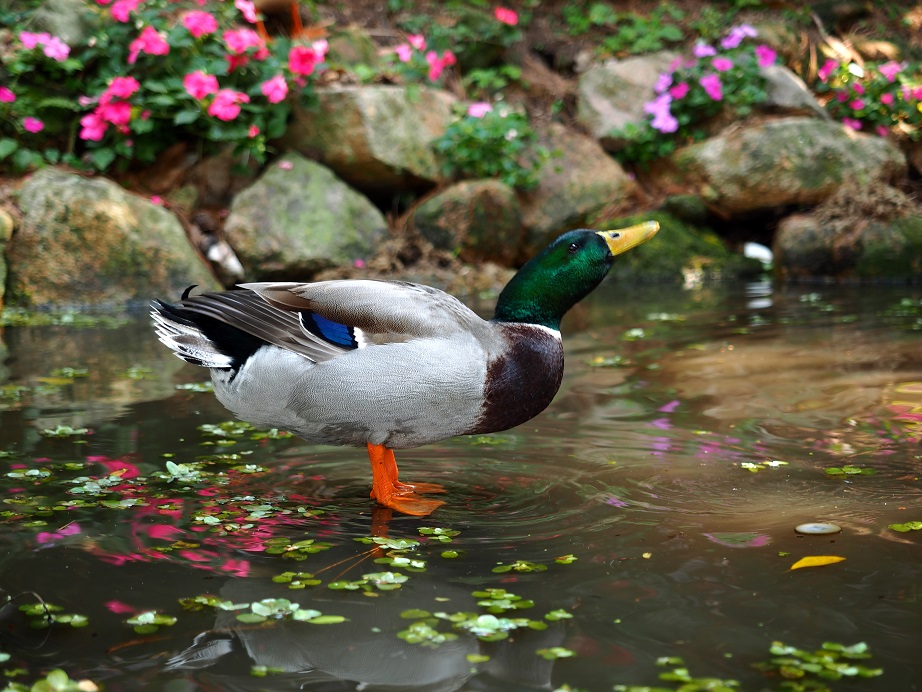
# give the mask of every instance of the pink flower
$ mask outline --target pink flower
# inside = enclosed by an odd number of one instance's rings
[[[22,43],[24,48],[28,50],[34,49],[37,46],[42,45],[51,38],[49,34],[45,33],[35,33],[24,31],[19,33],[19,38]]]
[[[861,99],[855,99],[848,104],[854,110],[860,110],[864,108],[866,103]]]
[[[255,125],[251,125],[248,131],[248,137],[253,138],[259,135],[260,131],[259,127]]]
[[[103,137],[108,127],[108,123],[100,117],[98,113],[94,112],[84,116],[80,121],[82,128],[79,134],[80,139],[91,141],[100,141]]]
[[[827,59],[817,73],[818,78],[825,83],[833,71],[839,67],[839,62],[831,59]]]
[[[313,46],[298,45],[291,48],[289,55],[289,69],[293,74],[305,76],[310,75],[314,72],[316,65],[322,62],[323,56],[316,51]]]
[[[106,90],[106,93],[112,96],[125,99],[130,98],[133,94],[137,92],[140,87],[139,83],[134,77],[117,77],[113,78],[109,86]]]
[[[116,126],[123,126],[130,122],[132,109],[131,104],[126,101],[113,101],[115,102],[100,103],[96,112],[101,119]]]
[[[668,93],[674,100],[678,100],[684,97],[688,92],[690,88],[688,82],[682,82],[669,89]]]
[[[140,53],[145,53],[151,55],[167,55],[169,52],[169,45],[165,39],[151,26],[146,26],[142,31],[138,38],[131,42],[129,49],[128,64],[134,64]]]
[[[395,48],[395,52],[400,62],[406,63],[409,62],[412,56],[412,47],[408,44],[400,44]]]
[[[742,41],[746,37],[756,37],[758,32],[751,26],[747,24],[743,24],[731,29],[729,33],[721,42],[721,46],[725,49],[729,49],[736,48]]]
[[[158,195],[154,195],[150,197],[150,202],[155,205],[162,206],[164,205],[164,200]],[[151,536],[153,537],[153,533],[151,532]],[[175,528],[174,526],[170,528]]]
[[[210,94],[216,93],[219,88],[218,81],[215,76],[207,74],[200,70],[185,75],[183,81],[183,85],[187,92],[195,99],[199,100]]]
[[[257,17],[255,6],[253,2],[249,0],[235,0],[234,5],[243,15],[246,20],[250,23],[256,23],[258,18]]]
[[[878,71],[890,82],[895,81],[896,75],[900,73],[904,69],[906,65],[892,60],[878,67]]]
[[[835,95],[838,102],[843,103],[848,100],[849,96],[848,92],[844,90],[838,90]]]
[[[43,47],[43,53],[49,58],[61,62],[65,60],[68,56],[71,48],[62,40],[55,36],[51,36],[45,43]]]
[[[673,76],[669,73],[661,73],[658,78],[654,86],[654,93],[660,94],[669,89],[672,84]]]
[[[198,11],[191,11],[182,16],[182,25],[196,38],[213,33],[218,29],[218,23],[215,17],[208,12]]]
[[[136,9],[140,3],[140,0],[117,0],[112,6],[110,11],[113,18],[120,22],[125,23],[129,21],[130,13]]]
[[[519,20],[517,13],[511,9],[503,7],[497,7],[494,11],[495,18],[502,23],[512,26],[517,25]]]
[[[852,87],[856,94],[862,95],[865,94],[865,88],[860,82],[855,82]]]
[[[255,31],[245,28],[240,29],[224,31],[223,38],[228,49],[232,54],[239,55],[245,53],[249,48],[254,47],[262,48],[265,45],[263,40]]]
[[[857,131],[862,129],[862,124],[860,120],[845,117],[842,120],[843,125],[853,130]]]
[[[765,68],[774,64],[777,57],[777,53],[767,45],[761,44],[754,49],[757,58],[757,62],[760,67]]]
[[[698,58],[710,57],[716,55],[716,49],[709,45],[699,41],[695,45],[693,49],[693,54]]]
[[[44,129],[44,123],[40,120],[36,118],[32,117],[25,117],[22,122],[22,124],[25,130],[31,133],[37,133]]]
[[[439,79],[445,68],[456,63],[456,59],[454,55],[450,50],[446,50],[441,57],[434,51],[430,51],[426,53],[426,59],[429,66],[428,79],[433,82]]]
[[[722,92],[722,84],[718,75],[714,74],[709,74],[700,78],[700,83],[709,97],[716,101],[720,101],[723,97]]]
[[[270,103],[277,103],[281,101],[287,96],[289,89],[288,85],[282,75],[277,75],[262,83],[260,88],[262,93]]]
[[[491,104],[487,102],[477,102],[470,105],[467,110],[467,114],[476,118],[482,118],[494,109]]]
[[[715,57],[712,61],[712,67],[719,72],[724,72],[732,69],[734,65],[733,61],[727,58],[723,57]]]
[[[889,92],[884,92],[880,97],[880,102],[885,105],[892,105],[894,102],[894,95]]]
[[[246,94],[230,89],[221,89],[216,94],[213,101],[209,106],[207,110],[208,114],[223,121],[230,121],[235,119],[239,114],[241,110],[240,103],[248,103],[250,100]]]
[[[664,93],[644,105],[644,111],[654,116],[650,124],[652,128],[664,133],[668,133],[675,132],[678,128],[678,120],[671,114],[670,107],[672,99],[668,93]]]
[[[423,35],[408,35],[407,38],[408,43],[414,48],[420,51],[425,50],[426,46],[426,42]]]
[[[889,134],[889,129],[885,126],[879,124],[876,128],[876,133],[881,137],[887,137]]]
[[[16,96],[8,87],[2,86],[4,87],[0,87],[0,103],[12,103],[16,101]]]

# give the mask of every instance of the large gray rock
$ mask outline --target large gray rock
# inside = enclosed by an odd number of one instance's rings
[[[766,102],[758,106],[761,111],[770,110],[779,111],[789,115],[808,115],[825,119],[830,119],[829,115],[800,77],[785,66],[776,64],[762,69],[766,82]]]
[[[568,129],[557,123],[552,123],[547,131],[541,134],[542,144],[550,150],[559,154],[546,161],[539,171],[537,188],[520,194],[523,221],[526,231],[524,247],[525,256],[529,256],[540,249],[560,233],[585,224],[588,217],[606,207],[625,206],[637,192],[637,184],[592,138]]]
[[[654,86],[661,73],[669,72],[671,66],[678,56],[671,52],[659,52],[620,60],[610,60],[592,67],[581,75],[578,84],[577,119],[608,151],[615,152],[624,147],[627,141],[612,135],[612,131],[621,129],[630,124],[641,126],[645,124],[647,116],[643,109],[644,104],[655,96]]]
[[[812,118],[793,117],[764,121],[728,129],[718,136],[683,148],[653,166],[652,179],[666,191],[681,191],[695,193],[711,205],[727,213],[740,213],[794,204],[818,205],[834,193],[845,183],[854,180],[869,184],[890,182],[905,174],[906,162],[900,150],[887,139],[854,132],[837,123]]]
[[[327,168],[292,152],[271,165],[257,181],[235,197],[225,224],[226,237],[243,265],[249,278],[263,280],[307,280],[319,271],[372,255],[378,243],[386,234],[387,223],[380,211],[365,197],[348,186]]]
[[[438,249],[456,252],[462,261],[471,262],[488,260],[509,266],[518,260],[523,230],[520,207],[514,190],[503,182],[491,179],[458,182],[420,204],[412,215],[415,228]]]
[[[319,104],[316,109],[295,108],[293,121],[283,139],[284,146],[321,161],[349,183],[361,189],[371,191],[403,186],[427,186],[443,179],[431,142],[443,133],[452,120],[452,107],[456,99],[446,92],[426,87],[410,89],[401,86],[373,85],[369,86],[336,86],[317,90]]]
[[[17,196],[23,220],[7,246],[8,278],[7,304],[32,307],[75,305],[123,305],[136,302],[146,302],[155,297],[176,298],[192,283],[216,291],[220,287],[208,268],[189,243],[181,224],[169,211],[127,191],[110,181],[84,177],[53,168],[44,168],[23,183]]]

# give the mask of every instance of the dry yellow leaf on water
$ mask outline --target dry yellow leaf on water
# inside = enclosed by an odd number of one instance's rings
[[[808,556],[799,560],[792,565],[790,570],[792,570],[809,567],[817,567],[837,563],[845,560],[846,558],[838,556]]]

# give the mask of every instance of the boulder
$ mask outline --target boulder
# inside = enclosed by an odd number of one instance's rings
[[[294,108],[292,122],[283,138],[283,145],[321,162],[354,187],[370,192],[403,187],[417,188],[430,186],[443,179],[438,161],[431,145],[432,141],[441,135],[453,119],[452,106],[457,100],[448,93],[437,89],[383,85],[365,86],[335,86],[316,90],[319,101],[316,109]]]
[[[23,220],[7,247],[6,256],[9,270],[7,304],[27,307],[81,305],[122,305],[147,302],[152,298],[177,298],[190,284],[197,284],[204,289],[219,290],[219,285],[201,258],[190,245],[181,224],[169,211],[123,189],[111,181],[84,177],[50,167],[39,171],[25,181],[17,194]]]
[[[709,204],[729,214],[750,212],[779,206],[803,204],[814,205],[821,203],[849,181],[856,180],[869,184],[886,183],[906,174],[906,161],[900,150],[887,139],[855,132],[837,123],[808,117],[789,117],[751,123],[729,128],[716,137],[681,148],[652,167],[650,179],[667,192],[689,192],[698,195]]]
[[[661,73],[669,72],[678,55],[671,52],[659,52],[620,60],[608,60],[585,71],[579,78],[577,89],[577,117],[580,124],[609,151],[616,152],[625,147],[626,141],[611,134],[615,130],[620,130],[630,123],[639,126],[646,124],[647,115],[643,109],[644,104],[655,96],[654,86]]]
[[[758,110],[782,112],[787,115],[805,115],[827,119],[831,119],[829,115],[800,77],[785,66],[776,64],[762,69],[766,82],[765,86],[767,99],[764,103],[758,105]]]
[[[523,231],[520,206],[513,188],[499,181],[490,179],[458,182],[423,202],[414,211],[412,221],[415,227],[435,248],[456,252],[460,259],[467,262],[489,260],[508,266],[516,262],[519,256]]]
[[[344,183],[328,168],[292,152],[270,165],[258,180],[235,197],[224,227],[226,237],[250,278],[260,280],[308,280],[319,271],[370,256],[386,233],[387,223],[383,215],[367,198]]]
[[[607,207],[626,206],[637,193],[637,185],[618,163],[608,155],[594,139],[556,123],[552,123],[541,135],[541,143],[552,152],[552,157],[544,163],[538,173],[538,186],[532,190],[520,194],[523,221],[526,231],[524,246],[524,257],[531,256],[560,233],[585,224],[588,217]]]

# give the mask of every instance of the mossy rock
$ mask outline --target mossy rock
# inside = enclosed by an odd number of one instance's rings
[[[888,222],[870,222],[861,235],[862,250],[853,270],[853,275],[857,278],[878,281],[906,281],[922,279],[922,216],[910,216]]]
[[[659,221],[660,231],[653,239],[617,258],[613,274],[621,281],[661,281],[691,283],[716,280],[749,278],[763,273],[761,263],[756,260],[731,252],[713,231],[685,223],[670,214],[660,211],[623,217],[596,220],[592,227],[603,229],[618,229],[651,220]]]

